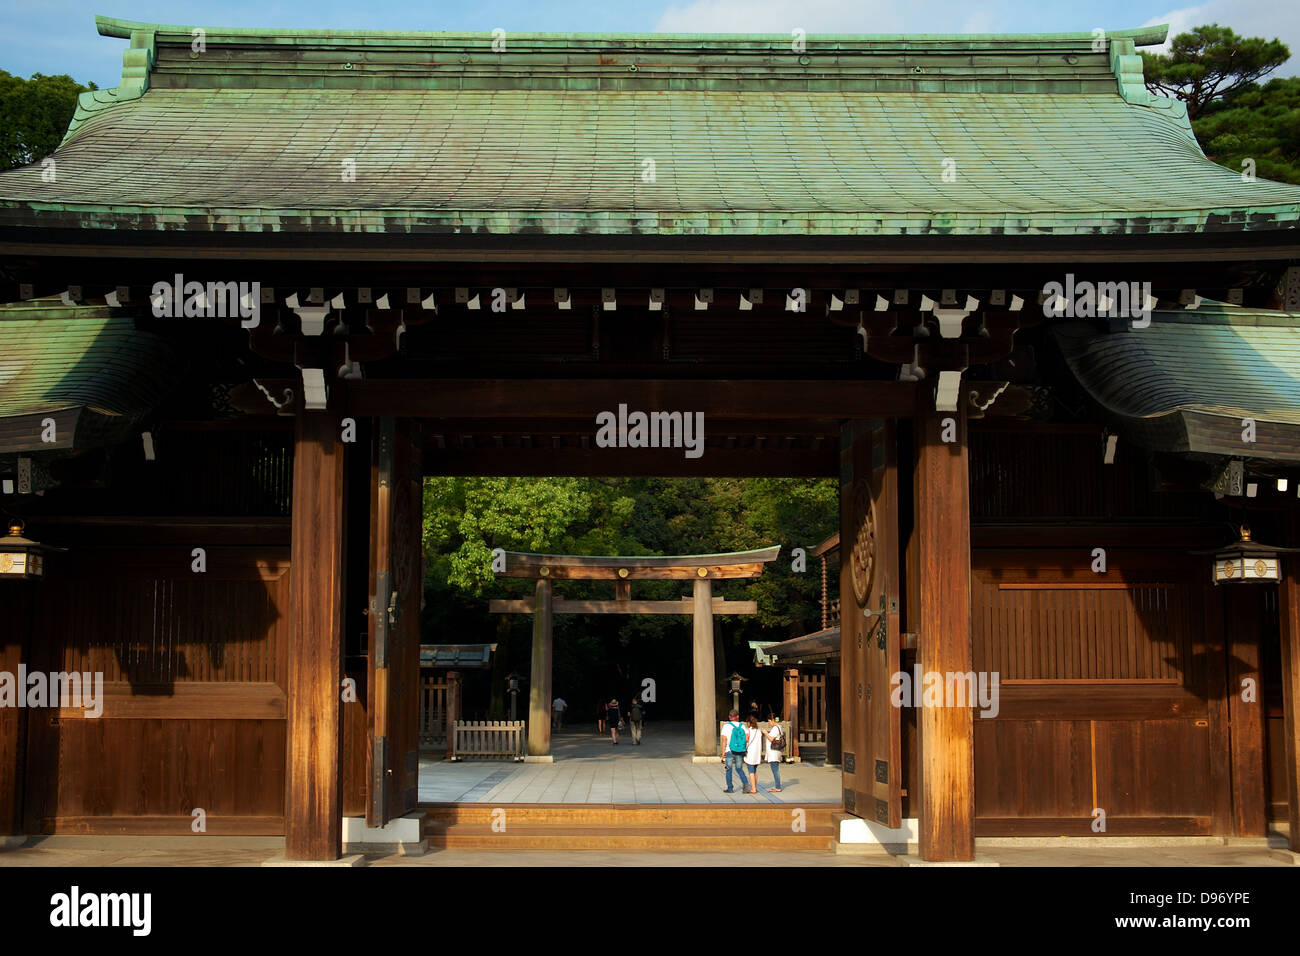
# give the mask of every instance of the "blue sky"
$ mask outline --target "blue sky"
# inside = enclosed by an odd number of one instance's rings
[[[7,0],[0,12],[0,32],[7,40],[0,54],[0,68],[16,75],[69,73],[79,81],[114,87],[120,79],[121,53],[127,41],[97,36],[93,19],[96,13],[139,21],[204,26],[492,31],[496,27],[523,32],[788,32],[801,27],[812,37],[819,33],[1088,32],[1097,27],[1116,29],[1168,22],[1178,29],[1216,21],[1243,34],[1282,38],[1297,54],[1277,75],[1300,74],[1300,3],[1295,0],[1212,0],[1199,4],[1180,4],[1178,0],[1094,0],[1086,3],[1055,0],[1018,0],[1002,3],[955,0],[627,0],[487,0],[475,3],[333,0],[96,0],[42,0],[33,4]]]

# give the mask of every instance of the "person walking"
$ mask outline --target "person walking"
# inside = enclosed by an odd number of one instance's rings
[[[747,747],[747,737],[744,726],[740,723],[738,710],[733,709],[729,712],[728,720],[723,726],[721,733],[722,749],[722,758],[725,769],[725,793],[733,793],[732,775],[734,771],[741,783],[743,791],[745,782],[743,767],[743,763]]]
[[[553,710],[552,729],[558,729],[563,728],[564,714],[567,709],[567,702],[562,698],[557,696],[553,701]]]
[[[782,791],[779,769],[787,742],[779,720],[775,713],[769,713],[770,728],[765,733],[767,753],[767,761],[771,769],[774,781],[774,786],[767,789],[771,793],[778,793]]]
[[[605,726],[607,715],[607,703],[603,700],[598,702],[597,711],[597,715],[598,735],[602,735],[605,731]]]
[[[749,781],[749,787],[745,792],[752,794],[757,794],[757,776],[758,766],[761,760],[761,753],[763,737],[756,714],[750,714],[746,721],[746,753],[744,758]]]
[[[618,732],[622,724],[621,712],[619,702],[615,699],[611,699],[608,705],[607,712],[607,718],[614,746],[618,744]]]
[[[643,712],[641,707],[639,698],[634,697],[629,710],[629,724],[634,745],[641,744],[643,724]]]

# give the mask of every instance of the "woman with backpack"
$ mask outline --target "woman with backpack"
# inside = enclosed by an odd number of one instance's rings
[[[779,719],[775,713],[769,713],[770,728],[765,734],[767,741],[767,760],[772,771],[775,786],[768,788],[768,793],[778,793],[782,791],[779,770],[786,744],[785,735],[781,727]]]
[[[761,760],[761,753],[763,734],[760,729],[757,715],[751,713],[746,720],[746,748],[745,761],[749,782],[749,788],[744,792],[757,795],[757,776],[758,766]]]

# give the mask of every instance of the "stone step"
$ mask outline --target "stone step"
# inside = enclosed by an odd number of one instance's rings
[[[590,849],[596,850],[628,849],[720,851],[746,849],[782,850],[831,850],[835,832],[830,825],[811,827],[806,832],[793,832],[790,827],[762,826],[661,825],[657,826],[595,825],[508,825],[504,832],[494,832],[490,824],[471,824],[435,825],[429,833],[428,843],[431,848],[498,849],[520,850],[529,849],[559,850]]]
[[[576,804],[455,804],[424,806],[426,834],[434,825],[463,824],[491,824],[495,810],[504,810],[508,825],[699,826],[718,826],[741,832],[753,826],[788,828],[794,819],[794,810],[803,810],[803,822],[810,830],[815,826],[833,827],[833,817],[843,809],[835,804],[772,804],[764,801],[753,805],[735,804],[612,805]]]

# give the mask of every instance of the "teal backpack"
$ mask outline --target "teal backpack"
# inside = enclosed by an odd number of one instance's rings
[[[744,752],[746,749],[746,734],[743,726],[738,723],[733,723],[729,743],[729,747],[732,752]]]

